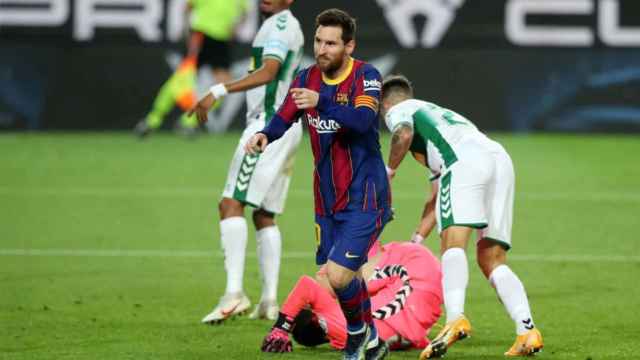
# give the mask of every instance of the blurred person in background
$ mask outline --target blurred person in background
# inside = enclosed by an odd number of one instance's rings
[[[176,70],[162,86],[153,103],[150,111],[143,120],[138,123],[134,129],[136,135],[143,138],[161,126],[165,117],[177,104],[183,113],[180,119],[180,126],[185,135],[195,135],[198,124],[196,116],[188,116],[185,112],[194,107],[197,101],[196,93],[197,73],[199,67],[207,65],[211,67],[216,83],[224,83],[231,80],[230,70],[231,58],[231,42],[235,27],[250,8],[250,0],[188,0],[186,8],[186,16],[190,21],[190,33],[188,37],[187,52],[185,57]]]
[[[514,322],[517,339],[504,356],[527,356],[540,351],[543,347],[542,335],[534,324],[526,292],[522,282],[506,263],[507,253],[511,246],[515,175],[511,159],[503,147],[480,132],[474,124],[460,114],[432,103],[414,99],[412,85],[406,77],[398,75],[385,78],[382,87],[383,95],[381,113],[392,135],[387,171],[390,181],[409,150],[418,161],[429,168],[432,174],[432,196],[425,205],[422,220],[412,241],[419,242],[436,226],[441,238],[442,266],[442,284],[446,314],[446,325],[420,355],[420,359],[442,357],[450,346],[471,335],[471,325],[464,313],[464,308],[469,275],[466,248],[473,231],[477,229],[477,262],[482,272],[496,291],[499,299]]]
[[[302,138],[302,127],[300,122],[264,153],[254,155],[246,154],[243,147],[250,137],[269,122],[287,95],[289,86],[300,64],[303,52],[304,38],[299,22],[289,9],[294,0],[262,0],[259,5],[261,13],[265,18],[252,44],[252,60],[248,74],[239,80],[215,84],[187,115],[196,114],[200,123],[207,122],[209,110],[229,93],[247,91],[247,125],[238,144],[229,168],[227,179],[219,206],[221,243],[225,258],[226,282],[225,293],[211,312],[202,319],[203,323],[218,323],[230,317],[245,312],[252,304],[243,291],[243,277],[248,231],[244,210],[246,205],[253,207],[253,223],[256,230],[256,239],[259,264],[262,280],[262,293],[258,304],[250,315],[252,319],[266,318],[274,321],[278,317],[277,291],[282,243],[280,231],[275,222],[275,216],[282,213],[288,191],[295,153]]]

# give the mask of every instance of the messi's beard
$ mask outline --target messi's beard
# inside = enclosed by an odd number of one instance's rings
[[[320,57],[316,58],[316,62],[320,68],[323,73],[332,79],[336,75],[337,71],[342,67],[344,60],[344,53],[338,57],[333,61],[326,57],[322,57],[330,61],[324,65],[320,63]]]

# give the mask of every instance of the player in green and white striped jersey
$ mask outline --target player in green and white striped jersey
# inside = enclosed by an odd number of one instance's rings
[[[286,96],[290,85],[301,61],[304,42],[303,35],[298,21],[288,9],[268,18],[260,28],[252,44],[252,63],[250,67],[250,72],[261,67],[265,59],[274,59],[280,63],[281,67],[277,78],[263,87],[254,88],[247,91],[247,120],[249,124],[261,117],[266,115],[267,122],[273,116]]]
[[[243,209],[247,205],[254,207],[253,220],[256,230],[256,239],[263,286],[261,300],[250,317],[275,320],[278,315],[277,288],[281,251],[281,234],[275,222],[275,215],[282,213],[289,185],[294,156],[301,139],[302,129],[299,122],[271,147],[260,155],[247,155],[242,147],[253,134],[264,128],[286,97],[288,88],[301,61],[304,41],[300,25],[289,9],[294,0],[262,0],[260,4],[260,10],[266,18],[253,41],[252,60],[248,75],[238,80],[213,86],[208,94],[202,98],[191,112],[196,114],[200,122],[206,122],[208,112],[217,100],[231,92],[247,91],[247,126],[240,140],[230,165],[226,183],[219,206],[221,242],[225,255],[225,266],[227,281],[225,293],[214,310],[201,320],[205,323],[215,323],[245,311],[250,307],[250,302],[244,293],[242,284],[248,231]]]
[[[468,266],[465,250],[473,231],[477,229],[477,260],[481,270],[496,290],[507,311],[516,324],[517,341],[505,355],[520,356],[539,351],[542,347],[542,337],[533,322],[527,296],[521,281],[506,264],[506,252],[511,246],[511,234],[515,177],[511,159],[502,146],[479,131],[473,123],[460,114],[432,103],[414,99],[411,83],[405,77],[396,75],[386,78],[383,84],[382,114],[388,127],[393,134],[387,170],[391,180],[407,152],[411,152],[417,160],[430,169],[432,185],[432,196],[425,206],[422,220],[412,240],[420,243],[436,225],[441,238],[444,301],[448,323],[421,355],[420,359],[442,356],[450,345],[470,334],[471,326],[464,314],[465,293],[468,281]]]

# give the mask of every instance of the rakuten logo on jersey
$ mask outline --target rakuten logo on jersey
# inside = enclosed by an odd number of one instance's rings
[[[381,82],[376,79],[368,80],[365,79],[363,82],[364,84],[364,91],[380,91],[382,86]]]
[[[319,117],[314,117],[308,114],[307,116],[308,125],[316,129],[317,133],[321,134],[324,133],[334,133],[338,131],[341,127],[335,120],[329,119],[326,120]]]

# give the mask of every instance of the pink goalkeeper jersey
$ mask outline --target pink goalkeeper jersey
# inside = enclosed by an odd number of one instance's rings
[[[379,330],[381,334],[388,331],[385,327],[391,328],[394,332],[409,340],[418,348],[426,346],[426,342],[422,342],[430,328],[438,319],[441,313],[440,306],[443,300],[441,281],[442,274],[439,261],[426,247],[408,242],[392,242],[383,246],[383,253],[376,267],[378,269],[398,269],[398,264],[405,270],[409,280],[411,291],[405,302],[402,310],[390,317],[380,321]],[[396,295],[402,290],[405,281],[396,275],[378,280],[373,279],[366,282],[371,297],[373,312],[393,303],[397,299]]]
[[[408,242],[391,242],[383,246],[383,253],[376,267],[379,268],[398,264],[403,266],[408,272],[410,279],[411,287],[415,290],[427,291],[432,293],[442,300],[442,295],[441,280],[442,274],[439,260],[433,255],[429,249],[422,245]],[[370,294],[373,288],[385,286],[384,292],[395,292],[398,288],[402,286],[402,280],[396,277],[379,280],[370,280],[367,284]],[[374,301],[373,308],[377,308]]]
[[[436,323],[441,313],[442,296],[441,285],[441,271],[439,262],[431,252],[423,246],[406,242],[398,243],[393,242],[383,246],[384,252],[376,267],[378,269],[393,268],[406,270],[411,291],[400,309],[384,319],[373,319],[380,336],[383,340],[388,340],[396,334],[412,343],[413,347],[424,348],[428,343],[426,336],[432,325]],[[301,309],[309,304],[320,320],[327,333],[331,346],[341,350],[344,346],[347,336],[345,319],[337,302],[330,293],[313,279],[307,276],[302,276],[283,305],[282,312],[294,319]],[[368,280],[367,284],[372,303],[372,310],[376,312],[397,300],[396,295],[405,285],[405,280],[395,275],[381,279]]]

